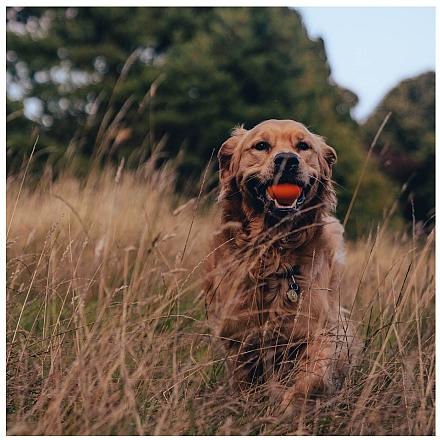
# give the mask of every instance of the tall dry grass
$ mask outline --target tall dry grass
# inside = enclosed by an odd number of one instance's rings
[[[340,392],[332,396],[311,399],[295,418],[277,416],[263,395],[255,391],[238,394],[228,388],[221,359],[212,352],[203,303],[203,264],[209,252],[209,243],[216,224],[216,207],[205,203],[187,203],[172,192],[173,175],[167,168],[155,172],[151,163],[135,172],[107,169],[80,182],[66,174],[54,182],[44,178],[36,185],[26,185],[20,190],[22,176],[10,177],[7,183],[7,223],[10,227],[7,239],[7,426],[9,434],[133,435],[140,434],[365,434],[434,434],[434,251],[433,234],[424,238],[379,228],[364,239],[347,245],[347,262],[341,292],[353,301],[349,303],[362,347]]]

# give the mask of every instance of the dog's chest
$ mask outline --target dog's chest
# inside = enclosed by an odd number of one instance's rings
[[[288,334],[292,331],[299,333],[304,319],[300,317],[306,316],[313,321],[321,314],[321,304],[325,309],[329,299],[328,292],[329,277],[321,254],[316,252],[309,255],[282,255],[278,263],[272,266],[272,270],[263,274],[259,281],[258,303],[260,319],[260,325],[264,323],[278,325],[282,321],[282,332]]]
[[[265,306],[272,304],[275,299],[283,302],[287,306],[292,305],[292,306],[296,305],[299,301],[303,292],[306,290],[306,284],[304,275],[301,273],[301,269],[299,265],[288,266],[288,267],[269,276],[262,282],[262,291],[263,301]]]
[[[319,256],[312,252],[309,254],[296,254],[285,252],[268,252],[263,258],[261,268],[258,275],[259,280],[261,305],[264,309],[271,308],[276,303],[285,307],[294,306],[300,301],[301,297],[305,295],[320,277],[318,267],[320,263]]]

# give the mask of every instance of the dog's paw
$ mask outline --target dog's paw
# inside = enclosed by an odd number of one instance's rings
[[[281,401],[280,408],[280,413],[286,416],[292,416],[300,413],[303,409],[307,401],[307,395],[303,391],[299,390],[294,387],[294,388],[289,389],[285,392]]]

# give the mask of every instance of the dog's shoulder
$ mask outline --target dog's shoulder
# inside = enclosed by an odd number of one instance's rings
[[[344,234],[344,228],[338,219],[332,216],[327,216],[323,219],[325,224],[323,230],[323,237],[325,246],[332,257],[337,263],[341,264],[345,264],[345,250],[343,234]]]
[[[328,215],[323,218],[324,228],[325,234],[329,237],[333,237],[339,240],[342,239],[344,232],[344,228],[340,221],[335,217],[330,215]]]

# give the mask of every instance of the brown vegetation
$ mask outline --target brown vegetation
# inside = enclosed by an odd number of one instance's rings
[[[7,194],[7,424],[9,434],[69,434],[73,435],[148,434],[434,434],[434,258],[433,233],[426,238],[388,231],[385,224],[364,239],[348,245],[348,259],[342,289],[353,294],[352,314],[363,348],[339,393],[330,397],[310,399],[298,417],[276,417],[258,388],[234,395],[227,387],[223,367],[225,361],[213,355],[204,312],[201,269],[208,255],[210,238],[216,222],[217,208],[204,203],[204,199],[184,205],[185,201],[172,193],[172,173],[166,169],[154,171],[151,163],[134,173],[109,169],[101,173],[93,173],[82,183],[65,174],[53,183],[43,178],[37,185],[21,185],[23,176],[8,178]]]

